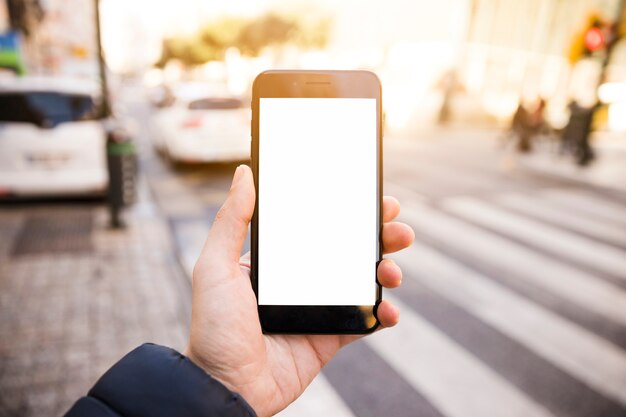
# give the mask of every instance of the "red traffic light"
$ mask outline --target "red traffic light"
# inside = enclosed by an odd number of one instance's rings
[[[588,29],[584,37],[584,42],[585,46],[589,51],[594,52],[599,50],[604,47],[605,42],[605,38],[603,33],[601,29],[596,27],[591,27],[593,28]]]

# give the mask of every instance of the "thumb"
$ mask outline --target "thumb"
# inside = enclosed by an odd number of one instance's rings
[[[253,212],[255,204],[255,190],[252,172],[248,166],[240,165],[236,169],[228,196],[217,214],[206,241],[196,268],[208,269],[214,272],[226,272],[231,268],[239,269],[239,259]],[[208,274],[218,279],[222,275],[210,273]]]

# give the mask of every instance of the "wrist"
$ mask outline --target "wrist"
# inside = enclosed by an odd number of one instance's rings
[[[183,350],[183,355],[189,359],[192,363],[204,371],[208,375],[220,383],[229,390],[243,398],[259,417],[268,416],[273,415],[262,405],[267,405],[267,398],[263,399],[258,397],[253,390],[247,390],[233,384],[227,379],[222,377],[221,374],[214,369],[211,364],[201,358],[201,356],[196,354],[192,347],[189,345]]]
[[[232,389],[228,383],[215,376],[213,371],[208,363],[201,358],[201,355],[197,355],[189,344],[183,351],[183,355],[188,358],[191,362],[213,378],[217,380],[224,385],[229,389],[232,390]]]

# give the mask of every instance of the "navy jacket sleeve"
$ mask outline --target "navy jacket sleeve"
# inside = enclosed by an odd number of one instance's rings
[[[174,350],[153,344],[144,344],[129,353],[103,375],[85,397],[79,399],[64,417],[196,417],[209,416],[240,417],[256,417],[255,413],[242,397],[230,391],[219,382],[211,377],[187,358]]]

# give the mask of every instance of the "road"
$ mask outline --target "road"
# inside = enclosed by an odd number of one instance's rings
[[[412,138],[387,138],[384,159],[384,191],[402,201],[401,220],[413,226],[417,236],[414,246],[394,257],[405,270],[402,288],[384,293],[401,307],[401,324],[350,346],[343,350],[297,402],[283,412],[282,416],[437,416],[456,417],[479,416],[625,416],[626,408],[626,196],[571,181],[536,174],[521,167],[517,156],[499,148],[493,134],[453,130],[425,132]],[[143,161],[152,192],[163,213],[167,216],[183,266],[189,274],[214,216],[225,197],[236,164],[190,168],[175,172],[153,154]]]

